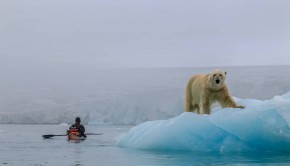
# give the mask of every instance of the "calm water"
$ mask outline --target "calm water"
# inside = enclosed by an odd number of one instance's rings
[[[98,136],[88,136],[87,141],[77,142],[68,142],[65,137],[60,136],[45,140],[41,138],[41,135],[50,133],[55,134],[64,134],[64,132],[69,126],[53,125],[0,125],[0,165],[12,165],[21,166],[25,165],[52,166],[59,165],[66,166],[91,166],[89,165],[111,166],[115,165],[117,166],[124,165],[128,166],[145,165],[155,166],[164,165],[247,165],[290,165],[290,154],[253,154],[225,153],[206,153],[174,151],[148,151],[124,149],[116,146],[116,137],[130,129],[130,126],[86,126],[87,132],[92,132],[97,133],[101,132],[105,134]]]

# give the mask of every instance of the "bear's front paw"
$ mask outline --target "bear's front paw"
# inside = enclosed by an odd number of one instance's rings
[[[246,107],[244,106],[237,106],[237,108],[244,109]]]

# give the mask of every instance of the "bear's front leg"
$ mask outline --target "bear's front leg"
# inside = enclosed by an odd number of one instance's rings
[[[233,98],[228,95],[224,97],[224,99],[220,101],[220,103],[223,108],[230,107],[235,108],[239,108],[244,109],[245,107],[246,106],[241,106],[236,103],[233,99]]]
[[[236,108],[244,109],[246,107],[244,106],[238,105]]]
[[[208,101],[202,101],[201,103],[200,114],[210,114],[211,113],[210,102]]]

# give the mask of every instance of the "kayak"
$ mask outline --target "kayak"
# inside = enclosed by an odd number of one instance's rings
[[[85,138],[77,135],[73,133],[68,133],[67,138],[69,140],[85,140]]]
[[[67,139],[70,140],[85,140],[85,138],[81,136],[80,131],[79,133],[77,129],[71,129],[67,131]]]

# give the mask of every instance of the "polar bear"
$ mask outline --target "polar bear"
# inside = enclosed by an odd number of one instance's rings
[[[233,99],[229,93],[228,87],[227,86],[225,82],[226,76],[226,72],[219,70],[215,70],[208,74],[199,75],[195,75],[191,77],[191,78],[188,82],[186,87],[185,98],[185,112],[195,112],[199,114],[210,114],[211,112],[211,107],[212,103],[217,102],[224,108],[226,107],[239,108],[246,108],[243,106],[239,106]]]

